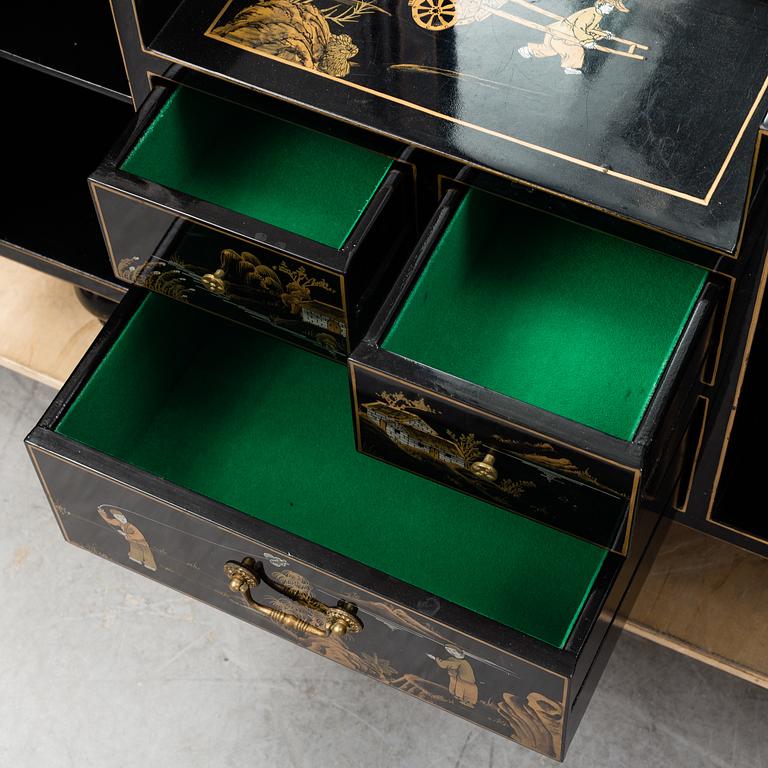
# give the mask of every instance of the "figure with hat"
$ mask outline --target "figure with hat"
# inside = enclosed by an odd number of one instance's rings
[[[465,652],[453,645],[444,645],[445,649],[451,658],[443,659],[430,654],[426,656],[431,659],[441,668],[447,671],[449,678],[449,693],[462,704],[470,708],[475,706],[478,701],[478,689],[474,672],[470,663],[466,658]]]
[[[594,5],[576,12],[547,26],[544,40],[540,43],[530,43],[518,49],[519,55],[526,59],[559,56],[561,69],[567,74],[581,74],[585,56],[585,49],[595,49],[599,40],[612,38],[614,34],[601,28],[602,19],[615,10],[624,13],[630,12],[621,0],[596,0]]]
[[[155,558],[145,537],[137,527],[128,521],[124,510],[114,506],[103,504],[97,508],[98,513],[102,520],[115,529],[117,533],[123,537],[128,544],[128,556],[131,561],[153,571],[157,570]]]

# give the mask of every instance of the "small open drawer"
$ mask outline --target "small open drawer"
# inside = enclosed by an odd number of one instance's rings
[[[362,452],[619,552],[627,552],[634,515],[642,496],[664,497],[677,480],[672,461],[695,409],[701,386],[701,370],[712,344],[712,328],[719,292],[705,269],[479,191],[449,190],[371,328],[349,359],[358,447]]]
[[[89,181],[116,276],[240,322],[256,326],[342,360],[363,331],[413,244],[415,228],[414,177],[412,167],[392,157],[303,126],[280,117],[183,85],[159,85]]]
[[[612,622],[658,517],[643,507],[643,536],[634,536],[630,559],[357,453],[349,422],[349,400],[345,368],[250,329],[136,288],[125,299],[26,442],[66,540],[289,639],[335,661],[484,726],[554,758],[562,759],[613,644]]]

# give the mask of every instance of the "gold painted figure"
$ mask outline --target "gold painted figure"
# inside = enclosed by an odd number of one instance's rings
[[[444,659],[436,657],[430,653],[426,655],[431,659],[442,669],[447,670],[449,677],[449,693],[462,704],[468,707],[474,707],[478,701],[478,689],[474,672],[469,662],[465,657],[464,652],[454,646],[446,645],[445,648],[452,658]]]
[[[596,49],[598,41],[613,38],[614,34],[601,28],[601,23],[605,17],[615,10],[626,14],[630,11],[621,0],[597,0],[594,5],[576,12],[547,26],[544,40],[540,43],[531,42],[517,50],[519,55],[526,59],[560,56],[560,65],[564,73],[576,75],[581,74],[585,56],[585,49]]]
[[[129,547],[128,556],[131,561],[153,571],[157,570],[156,562],[147,540],[138,528],[127,520],[123,510],[109,505],[99,505],[98,514],[106,523],[116,529],[117,533],[125,538]]]

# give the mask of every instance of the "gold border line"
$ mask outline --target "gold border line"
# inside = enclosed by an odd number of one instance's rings
[[[63,537],[68,544],[72,542],[57,509],[56,504],[51,493],[46,480],[45,475],[41,470],[35,454],[36,447],[26,442],[25,444],[28,454],[33,464],[39,480],[43,488],[52,512],[57,522]]]
[[[710,499],[706,515],[704,520],[714,526],[718,526],[736,533],[745,538],[764,544],[768,544],[768,540],[718,521],[712,517],[726,456],[730,445],[730,440],[739,404],[747,369],[752,352],[752,348],[760,314],[764,301],[766,282],[768,278],[768,251],[763,256],[763,265],[759,288],[751,321],[734,397],[731,408],[725,435],[722,445],[717,470],[710,491]]]
[[[133,89],[121,37],[119,27],[114,9],[113,0],[109,0],[110,11],[115,29],[116,36],[126,77],[131,101],[134,111],[136,111],[137,107],[136,101],[134,96]],[[140,40],[140,44],[143,50],[143,45]]]
[[[402,608],[407,613],[443,627],[456,634],[467,638],[474,643],[486,646],[527,666],[537,669],[562,681],[567,689],[569,680],[567,676],[553,671],[503,648],[471,635],[466,632],[432,617],[424,616],[412,609],[380,594],[372,591],[361,585],[330,573],[294,555],[259,540],[244,535],[215,521],[203,517],[110,475],[96,470],[86,465],[35,444],[28,445],[28,451],[38,452],[102,479],[109,481],[151,501],[183,514],[206,525],[210,525],[226,533],[249,543],[268,548],[282,556],[330,579],[361,591],[371,596]],[[496,622],[510,632],[532,640],[536,639],[521,631]],[[246,519],[250,519],[264,523],[260,519],[230,507],[229,508]],[[302,536],[289,534],[316,546],[323,547]],[[469,609],[462,609],[475,615],[480,615]],[[425,594],[433,594],[424,590],[414,587]],[[549,646],[562,653],[566,651]],[[344,558],[353,562],[359,562],[351,558]],[[170,483],[175,487],[184,488],[174,483]],[[227,507],[218,502],[212,501],[217,505]],[[224,548],[232,549],[230,546],[220,545]],[[377,569],[369,569],[380,573]]]
[[[232,41],[214,34],[213,30],[234,0],[228,0],[205,32],[204,36],[291,67],[343,84],[347,86],[463,127],[473,129],[481,133],[510,142],[531,150],[593,170],[602,174],[626,181],[700,205],[707,206],[722,178],[744,134],[760,103],[768,90],[768,76],[766,77],[748,114],[741,126],[720,169],[708,191],[703,198],[672,189],[591,163],[502,133],[428,108],[386,93],[315,70],[310,69],[301,64],[288,61],[280,57],[257,50],[250,46]]]
[[[673,502],[672,508],[681,514],[685,514],[689,503],[697,468],[709,416],[710,397],[703,395],[698,396],[697,404],[703,401],[703,412],[701,424],[699,430],[698,442],[694,454],[692,464],[692,470],[688,482],[683,504],[679,506]],[[678,490],[680,486],[679,479],[677,485]],[[675,496],[679,496],[679,491]]]
[[[610,464],[631,474],[632,480],[625,531],[621,549],[599,544],[578,534],[567,532],[571,536],[604,548],[609,551],[624,555],[628,552],[635,514],[635,509],[642,470],[632,468],[615,461],[564,442],[549,435],[501,418],[473,406],[436,393],[407,381],[354,361],[348,360],[353,395],[354,419],[356,445],[359,452],[363,453],[357,386],[356,368],[400,384],[406,388],[421,392],[432,398],[442,400],[455,407],[473,412],[484,418],[497,422],[503,426],[511,426],[525,433],[557,444],[565,448],[596,459],[604,464]],[[409,472],[402,466],[376,456],[376,460]],[[465,494],[494,506],[503,507],[493,502],[489,502],[472,493]],[[562,532],[560,527],[538,520],[534,521],[540,524]],[[428,478],[430,481],[456,491],[456,489],[438,480]]]

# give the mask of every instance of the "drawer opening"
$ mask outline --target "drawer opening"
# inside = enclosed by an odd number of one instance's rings
[[[563,648],[606,561],[606,550],[357,453],[350,423],[347,377],[344,368],[251,330],[199,312],[160,296],[148,295],[58,421],[57,433],[332,550],[553,646]]]
[[[384,349],[624,440],[633,440],[705,282],[708,273],[701,268],[604,233],[471,189],[447,226],[382,343]]]
[[[122,171],[289,231],[333,248],[342,247],[392,165],[392,159],[345,141],[245,107],[191,88],[179,86],[170,96],[119,166]]]

